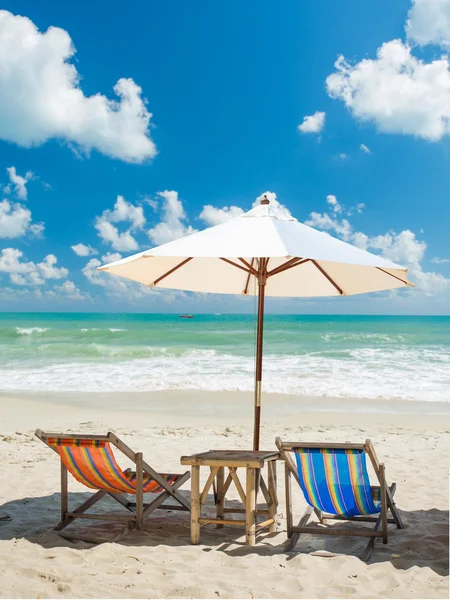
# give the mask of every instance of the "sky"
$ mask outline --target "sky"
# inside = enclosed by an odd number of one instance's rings
[[[407,267],[415,289],[345,298],[270,300],[267,308],[273,312],[393,314],[450,314],[450,144],[450,0],[355,0],[275,3],[270,0],[165,3],[152,0],[79,2],[3,0],[0,17],[0,311],[247,312],[254,308],[249,298],[154,291],[95,270],[100,264],[155,246],[243,213],[266,191],[301,221]]]

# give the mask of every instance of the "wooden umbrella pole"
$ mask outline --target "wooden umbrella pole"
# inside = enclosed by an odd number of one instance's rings
[[[256,344],[255,396],[254,429],[253,450],[259,450],[260,438],[261,404],[262,380],[263,337],[264,315],[265,293],[265,289],[267,278],[267,259],[259,258],[258,279],[258,310]]]

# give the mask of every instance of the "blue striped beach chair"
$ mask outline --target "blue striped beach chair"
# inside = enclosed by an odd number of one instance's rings
[[[367,439],[364,444],[339,443],[331,444],[323,443],[283,442],[280,438],[276,438],[276,444],[285,463],[285,472],[288,543],[285,550],[293,551],[301,533],[346,536],[366,536],[370,538],[362,560],[369,560],[376,538],[381,538],[386,545],[388,538],[388,523],[395,523],[399,529],[404,527],[394,500],[396,484],[388,486],[386,482],[384,464],[379,463],[371,441]],[[308,506],[298,525],[293,527],[291,478],[292,476],[300,486]],[[327,520],[338,520],[374,523],[374,528],[347,528],[325,527],[312,524],[307,524],[314,511],[321,525],[327,525]],[[366,462],[368,454],[379,485],[371,487]]]
[[[133,529],[141,529],[145,518],[157,509],[190,511],[190,503],[176,490],[191,477],[189,471],[183,474],[164,474],[156,471],[144,461],[142,453],[135,453],[112,432],[102,435],[48,433],[38,429],[34,434],[60,456],[61,470],[61,519],[55,530],[59,532],[79,518],[121,522],[125,525],[112,539],[107,539],[64,532],[59,535],[70,540],[79,540],[95,543],[118,541]],[[75,509],[69,512],[68,501],[68,473],[85,486],[97,492]],[[106,496],[111,497],[129,512],[125,515],[86,512],[95,504]],[[120,451],[134,466],[134,470],[130,469],[123,470],[116,461],[112,447]],[[150,493],[158,496],[146,505],[143,497]],[[129,495],[136,497],[134,502],[127,500]],[[173,500],[172,504],[165,504],[166,499]]]

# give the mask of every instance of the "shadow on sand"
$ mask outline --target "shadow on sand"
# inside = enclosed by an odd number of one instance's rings
[[[389,562],[397,569],[406,570],[412,567],[428,567],[441,576],[449,575],[449,512],[437,509],[400,512],[406,528],[399,531],[394,525],[390,526],[389,544],[385,545],[378,539],[369,564]],[[199,550],[204,552],[219,551],[233,557],[252,555],[270,556],[279,555],[290,562],[305,553],[324,552],[335,554],[361,556],[367,543],[367,538],[320,536],[305,535],[301,536],[294,552],[287,554],[284,550],[286,535],[282,521],[278,533],[270,534],[264,532],[258,538],[256,546],[249,548],[242,542],[243,530],[225,526],[219,529],[211,525],[202,528]],[[61,537],[52,529],[59,520],[60,494],[55,493],[49,496],[26,498],[11,501],[0,507],[0,540],[25,539],[46,548],[69,547],[81,550],[91,548],[91,544],[83,542],[71,542]],[[141,531],[134,530],[118,543],[128,547],[155,547],[161,545],[176,547],[190,545],[189,514],[182,511],[160,511],[153,513],[146,521]],[[95,531],[109,536],[114,533],[115,524],[95,521],[79,525],[70,525],[71,530]],[[70,506],[77,506],[89,497],[91,493],[70,493]],[[106,498],[98,504],[100,511],[117,511],[117,503]],[[213,515],[214,508],[213,497],[209,496],[204,508]],[[238,502],[229,501],[228,506],[240,506]],[[348,523],[349,532],[354,524]]]

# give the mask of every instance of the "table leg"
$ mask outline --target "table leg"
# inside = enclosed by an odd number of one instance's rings
[[[277,530],[277,506],[278,502],[277,497],[277,486],[276,465],[276,461],[270,461],[267,463],[268,467],[268,489],[269,493],[272,503],[268,508],[268,515],[269,519],[273,519],[274,521],[269,527],[269,533],[275,533]]]
[[[193,464],[191,472],[191,544],[198,544],[200,540],[200,525],[199,521],[201,508],[200,505],[200,466],[194,465]]]
[[[225,497],[223,493],[224,483],[224,473],[225,475],[224,467],[219,467],[219,469],[216,476],[217,488],[216,514],[216,518],[224,518]],[[221,528],[224,526],[218,523],[217,528]]]
[[[255,546],[256,522],[256,473],[254,468],[247,467],[246,471],[246,544],[249,546]]]

